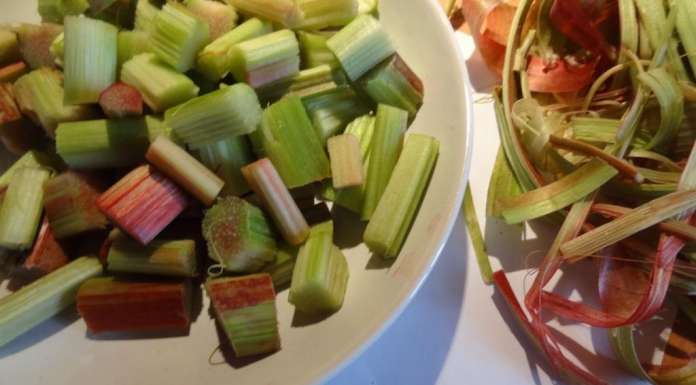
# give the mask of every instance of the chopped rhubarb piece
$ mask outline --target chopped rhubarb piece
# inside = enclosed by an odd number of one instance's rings
[[[148,165],[138,167],[101,195],[96,203],[102,212],[124,231],[140,242],[145,245],[151,241],[187,207],[187,197],[184,192],[171,181],[160,174]]]
[[[207,211],[202,223],[203,234],[206,239],[210,258],[222,264],[226,270],[236,272],[257,272],[266,264],[273,261],[277,250],[274,232],[269,218],[257,207],[240,198],[234,197],[227,197],[219,200],[217,204]]]
[[[22,24],[17,29],[17,35],[21,56],[33,70],[42,67],[55,67],[55,57],[50,51],[50,47],[54,41],[63,31],[63,25],[48,23],[43,23],[39,25],[29,24]]]
[[[124,83],[118,83],[114,84],[102,92],[99,98],[99,104],[107,117],[112,119],[141,116],[143,113],[143,98],[139,91],[135,88]]]
[[[16,33],[10,30],[0,26],[0,65],[4,65],[6,64],[20,59],[20,55],[18,42]]]
[[[275,303],[275,292],[272,279],[269,274],[257,274],[243,277],[228,278],[211,280],[206,283],[206,288],[219,323],[223,328],[237,356],[242,357],[266,353],[274,352],[280,349],[280,341],[277,324],[277,319]]]
[[[191,286],[188,282],[125,282],[112,277],[90,279],[80,287],[77,296],[77,307],[79,312],[84,319],[90,332],[97,334],[108,332],[129,332],[170,331],[185,332],[189,329],[191,320],[190,312]]]
[[[37,270],[43,275],[54,271],[68,263],[69,259],[62,247],[55,238],[52,230],[47,219],[44,219],[32,251],[26,259],[22,267],[28,270]]]
[[[0,69],[0,82],[5,83],[12,83],[16,80],[23,75],[27,73],[28,69],[27,65],[22,61],[20,61],[15,63],[7,65],[1,68]]]
[[[309,234],[309,227],[299,208],[287,188],[271,161],[266,158],[260,160],[242,168],[242,173],[254,192],[259,196],[263,204],[274,220],[279,231],[285,240],[292,245],[298,245],[302,244]]]
[[[79,234],[86,231],[101,229],[105,228],[108,222],[96,205],[96,201],[101,193],[99,183],[86,174],[73,171],[69,171],[47,181],[44,185],[44,207],[46,215],[56,237],[60,239]]]
[[[59,313],[64,309],[69,307],[75,302],[75,295],[80,285],[86,280],[102,273],[102,267],[98,260],[88,257],[81,257],[55,271],[20,289],[14,293],[3,297],[0,303],[0,347],[4,346],[16,338]]]

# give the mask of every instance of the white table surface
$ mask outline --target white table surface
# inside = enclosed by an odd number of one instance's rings
[[[429,384],[448,385],[474,384],[499,385],[552,384],[542,359],[524,340],[516,326],[506,322],[493,298],[493,288],[483,285],[470,244],[461,214],[449,241],[433,271],[412,302],[394,324],[361,356],[329,381],[326,385],[425,385]],[[499,143],[493,107],[486,93],[476,92],[474,98],[474,130],[473,161],[470,179],[475,201],[482,227],[486,228],[484,215],[487,186]],[[494,267],[504,265],[506,271],[515,271],[510,280],[519,297],[524,293],[525,258],[546,248],[547,238],[531,236],[522,241],[515,237],[515,229],[498,228],[489,220],[487,234],[490,253],[494,256]],[[611,359],[611,354],[604,332],[583,326],[565,324],[564,328],[581,347],[599,352],[605,359],[596,359],[575,349],[591,371],[600,375],[612,384],[643,384],[626,376]],[[475,56],[467,62],[473,89],[481,90],[492,84]],[[473,50],[471,39],[460,34],[460,39],[468,56]]]

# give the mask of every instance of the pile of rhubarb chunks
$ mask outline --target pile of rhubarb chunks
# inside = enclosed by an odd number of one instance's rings
[[[336,209],[348,212],[365,222],[364,242],[372,252],[390,260],[398,257],[428,186],[439,152],[438,139],[419,133],[406,134],[423,102],[423,82],[397,53],[394,44],[379,21],[376,0],[192,0],[162,4],[152,1],[38,0],[43,23],[0,28],[0,140],[18,159],[0,177],[0,268],[7,264],[11,293],[0,297],[0,347],[75,303],[91,335],[106,333],[188,333],[195,316],[192,303],[201,285],[205,290],[218,323],[238,357],[272,353],[281,348],[276,309],[276,292],[289,288],[289,301],[299,313],[323,317],[342,309],[350,275],[348,259],[335,244],[334,223]]]

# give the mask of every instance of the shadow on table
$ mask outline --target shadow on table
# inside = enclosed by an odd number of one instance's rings
[[[541,221],[532,221],[529,225],[535,236],[527,236],[524,225],[508,225],[503,220],[495,218],[486,218],[485,241],[489,255],[498,259],[503,269],[508,273],[526,270],[539,266],[557,231],[557,226]]]
[[[466,233],[456,230],[465,228],[455,226],[455,230],[432,271],[411,303],[390,328],[358,359],[351,364],[348,370],[343,370],[326,385],[353,385],[357,383],[387,384],[432,384],[436,382],[444,365],[453,340],[461,310],[465,288],[468,243]],[[365,372],[371,379],[355,378],[357,372]]]
[[[49,338],[77,321],[80,317],[74,307],[69,307],[57,315],[43,322],[9,343],[0,349],[0,359],[4,358],[23,351]]]
[[[519,324],[515,316],[511,311],[504,298],[496,291],[492,297],[492,299],[502,318],[507,325],[511,332],[519,342],[521,346],[531,347],[525,350],[531,375],[535,384],[541,385],[540,369],[546,373],[553,373],[551,366],[547,363],[542,354],[535,349],[528,337]]]

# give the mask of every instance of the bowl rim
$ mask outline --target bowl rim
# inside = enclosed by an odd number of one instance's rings
[[[325,383],[333,378],[355,361],[383,335],[396,321],[403,313],[407,307],[412,301],[432,271],[450,238],[458,217],[460,213],[470,173],[473,151],[472,145],[474,140],[472,92],[469,86],[469,77],[466,65],[466,57],[456,35],[457,31],[452,28],[448,18],[441,8],[437,0],[427,0],[428,4],[438,16],[440,23],[450,29],[448,44],[458,58],[456,69],[461,78],[465,107],[461,109],[465,116],[465,150],[464,166],[458,176],[458,184],[456,192],[456,198],[446,221],[446,229],[429,261],[418,279],[413,282],[403,298],[385,321],[371,331],[370,336],[355,348],[338,364],[318,375],[313,384],[317,385]]]

